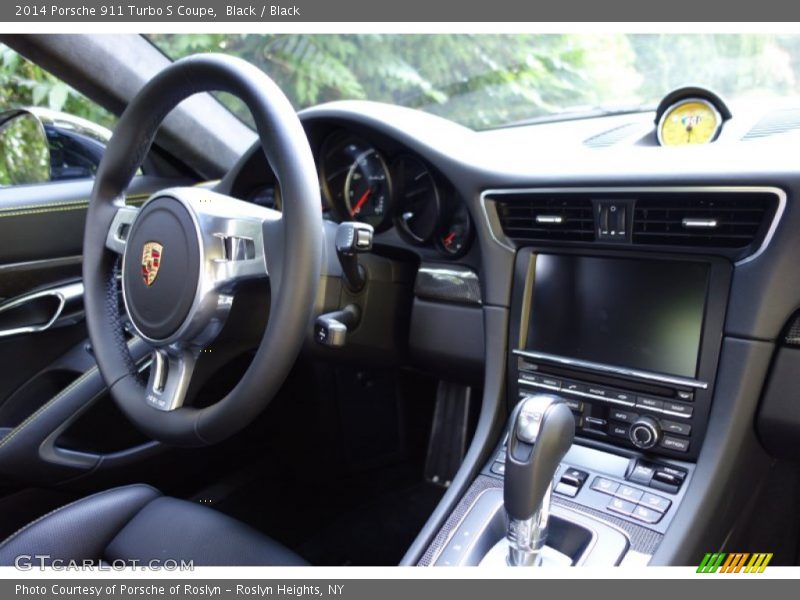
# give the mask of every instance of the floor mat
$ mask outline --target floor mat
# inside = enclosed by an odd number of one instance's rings
[[[343,515],[321,530],[300,548],[300,553],[314,565],[396,566],[434,509],[442,495],[442,489],[426,482],[421,482],[406,488],[390,493]]]
[[[299,478],[291,471],[280,472],[274,463],[265,462],[231,478],[229,484],[221,483],[203,494],[210,496],[205,502],[217,509],[256,528],[296,551],[314,565],[351,565],[368,566],[397,565],[442,496],[444,489],[423,481],[420,468],[404,463],[375,469],[346,477],[332,477],[323,481]]]

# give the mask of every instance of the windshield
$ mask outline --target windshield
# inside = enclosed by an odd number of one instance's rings
[[[800,35],[609,34],[605,35],[567,34],[443,34],[307,35],[177,34],[148,36],[163,51],[173,59],[197,52],[222,52],[244,58],[260,67],[278,83],[297,109],[339,99],[367,99],[411,107],[433,113],[475,129],[485,129],[539,119],[598,112],[619,112],[652,108],[670,89],[689,84],[709,87],[727,100],[793,95],[800,92],[797,74],[800,57]],[[221,94],[221,101],[248,123],[250,114],[235,99]]]

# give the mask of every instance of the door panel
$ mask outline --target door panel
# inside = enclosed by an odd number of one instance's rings
[[[78,298],[69,306],[69,318],[56,321],[52,327],[39,331],[0,336],[0,483],[16,482],[54,484],[97,469],[135,460],[139,451],[143,457],[153,453],[154,445],[138,436],[129,436],[119,427],[131,427],[125,422],[99,423],[100,428],[113,427],[121,439],[135,440],[134,452],[98,452],[96,448],[80,449],[80,436],[71,435],[68,449],[59,445],[57,438],[99,403],[112,402],[97,369],[88,340],[82,312],[82,299]],[[48,323],[48,311],[58,307],[58,301],[51,308],[47,303],[31,304],[29,312],[3,310],[33,292],[63,288],[64,284],[80,284],[82,247],[84,223],[93,182],[87,180],[0,188],[0,329],[5,331],[26,319]],[[155,191],[176,185],[187,185],[186,181],[140,176],[133,181],[127,199],[132,204],[140,204]],[[145,358],[147,352],[139,341],[136,352]]]

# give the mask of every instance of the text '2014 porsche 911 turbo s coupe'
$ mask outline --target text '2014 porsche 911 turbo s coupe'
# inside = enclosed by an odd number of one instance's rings
[[[698,565],[709,552],[747,553],[768,564],[798,565],[798,504],[800,329],[800,162],[800,37],[775,35],[158,35],[8,35],[0,40],[0,497],[0,564],[29,568],[20,558],[88,563],[231,565],[607,566]]]

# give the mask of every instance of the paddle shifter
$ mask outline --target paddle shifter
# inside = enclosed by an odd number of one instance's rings
[[[554,476],[562,459],[571,446],[574,438],[574,418],[568,406],[558,397],[547,395],[533,395],[525,398],[517,405],[511,419],[507,448],[504,484],[504,502],[509,520],[507,535],[509,545],[508,564],[514,566],[535,566],[541,564],[541,552],[546,542],[550,500]]]

